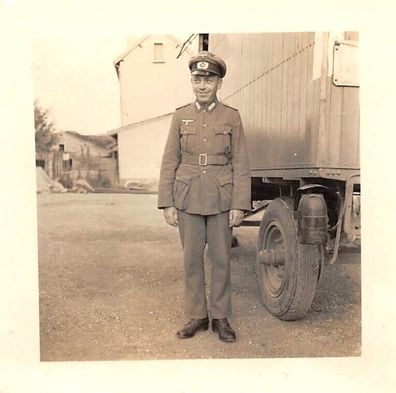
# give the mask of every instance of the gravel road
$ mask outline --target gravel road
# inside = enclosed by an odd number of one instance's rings
[[[193,339],[178,340],[174,333],[185,321],[183,314],[183,274],[181,249],[177,230],[165,224],[160,211],[156,209],[156,195],[131,194],[38,194],[38,221],[41,361],[99,360],[180,359],[296,357],[360,356],[361,351],[361,308],[360,263],[336,264],[326,269],[318,288],[311,309],[304,320],[295,322],[278,321],[261,305],[255,274],[255,248],[257,228],[239,228],[235,231],[240,245],[232,250],[233,314],[231,322],[237,333],[237,341],[231,344],[221,342],[210,330],[198,333]]]

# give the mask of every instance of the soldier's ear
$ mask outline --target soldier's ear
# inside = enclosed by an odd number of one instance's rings
[[[218,89],[220,89],[222,85],[222,80],[223,82],[222,78],[219,78],[218,83]]]

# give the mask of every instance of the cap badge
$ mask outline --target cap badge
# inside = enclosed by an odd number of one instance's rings
[[[200,61],[202,62],[198,62],[197,67],[197,68],[201,70],[205,70],[208,69],[209,65],[209,63],[208,62]]]

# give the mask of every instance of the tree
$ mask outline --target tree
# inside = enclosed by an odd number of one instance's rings
[[[40,107],[37,101],[35,101],[34,104],[35,133],[36,152],[39,153],[49,152],[52,148],[58,141],[58,135],[56,135],[54,125],[51,121],[49,111],[48,109],[44,109]]]

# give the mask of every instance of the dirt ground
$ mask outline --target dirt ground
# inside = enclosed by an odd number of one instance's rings
[[[38,219],[40,318],[40,341],[42,361],[234,358],[357,356],[361,354],[361,313],[360,264],[336,264],[327,268],[318,287],[311,309],[304,320],[295,322],[283,322],[273,317],[261,304],[255,274],[255,249],[257,228],[239,228],[235,231],[240,245],[232,251],[233,315],[230,320],[238,337],[235,343],[222,343],[211,330],[198,333],[193,339],[181,340],[175,336],[175,331],[186,322],[183,313],[183,274],[181,249],[177,230],[164,224],[161,212],[156,209],[156,195],[130,194],[38,194]]]

